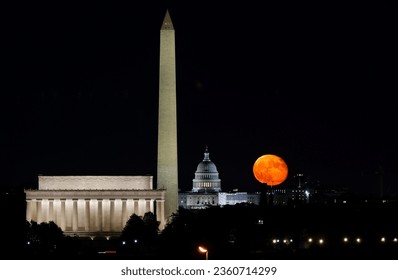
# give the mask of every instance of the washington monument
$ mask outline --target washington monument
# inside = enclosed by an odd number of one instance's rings
[[[168,10],[166,12],[160,32],[160,56],[159,79],[159,101],[158,124],[158,146],[157,169],[157,189],[166,189],[165,202],[165,218],[167,219],[178,210],[178,174],[177,139],[177,119],[176,96],[176,82],[175,59],[175,40],[174,29]]]

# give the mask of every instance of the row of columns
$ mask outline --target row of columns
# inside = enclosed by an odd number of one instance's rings
[[[147,212],[154,212],[154,207],[156,207],[156,213],[157,218],[161,223],[161,228],[164,224],[164,200],[156,200],[156,206],[154,205],[155,199],[66,199],[53,199],[27,199],[27,208],[26,219],[36,221],[37,223],[53,221],[64,231],[81,232],[120,232],[124,227],[130,215],[135,214],[142,216]]]

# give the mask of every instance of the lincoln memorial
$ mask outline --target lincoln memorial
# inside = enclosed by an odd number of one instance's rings
[[[39,183],[38,190],[25,190],[26,195],[27,209],[26,217],[28,221],[34,220],[38,223],[52,221],[56,223],[67,235],[87,236],[93,238],[97,236],[111,237],[120,234],[130,216],[134,213],[141,217],[147,212],[153,212],[160,223],[160,229],[164,229],[165,221],[165,190],[153,190],[153,176],[39,176]]]

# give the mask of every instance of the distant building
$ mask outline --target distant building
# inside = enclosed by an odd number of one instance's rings
[[[192,190],[184,192],[180,191],[178,195],[179,199],[179,206],[188,209],[203,209],[209,206],[215,206],[234,205],[240,203],[252,203],[258,205],[260,201],[260,193],[251,193],[235,191],[231,192],[222,192],[221,185],[221,180],[215,164],[210,160],[208,147],[206,147],[203,160],[198,165],[196,170],[194,179],[192,181]]]
[[[271,205],[283,205],[314,204],[329,204],[346,203],[345,196],[348,192],[346,190],[339,188],[326,187],[306,181],[303,174],[297,174],[293,177],[297,178],[297,184],[271,187],[265,189],[263,193],[264,204]]]

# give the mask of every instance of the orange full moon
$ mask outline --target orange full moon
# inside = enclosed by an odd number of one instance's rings
[[[266,183],[267,185],[272,186],[278,185],[285,181],[287,177],[288,173],[288,169],[287,165],[283,159],[278,156],[270,154],[266,154],[258,158],[255,162],[253,166],[253,172],[255,177],[258,181],[262,183]]]

